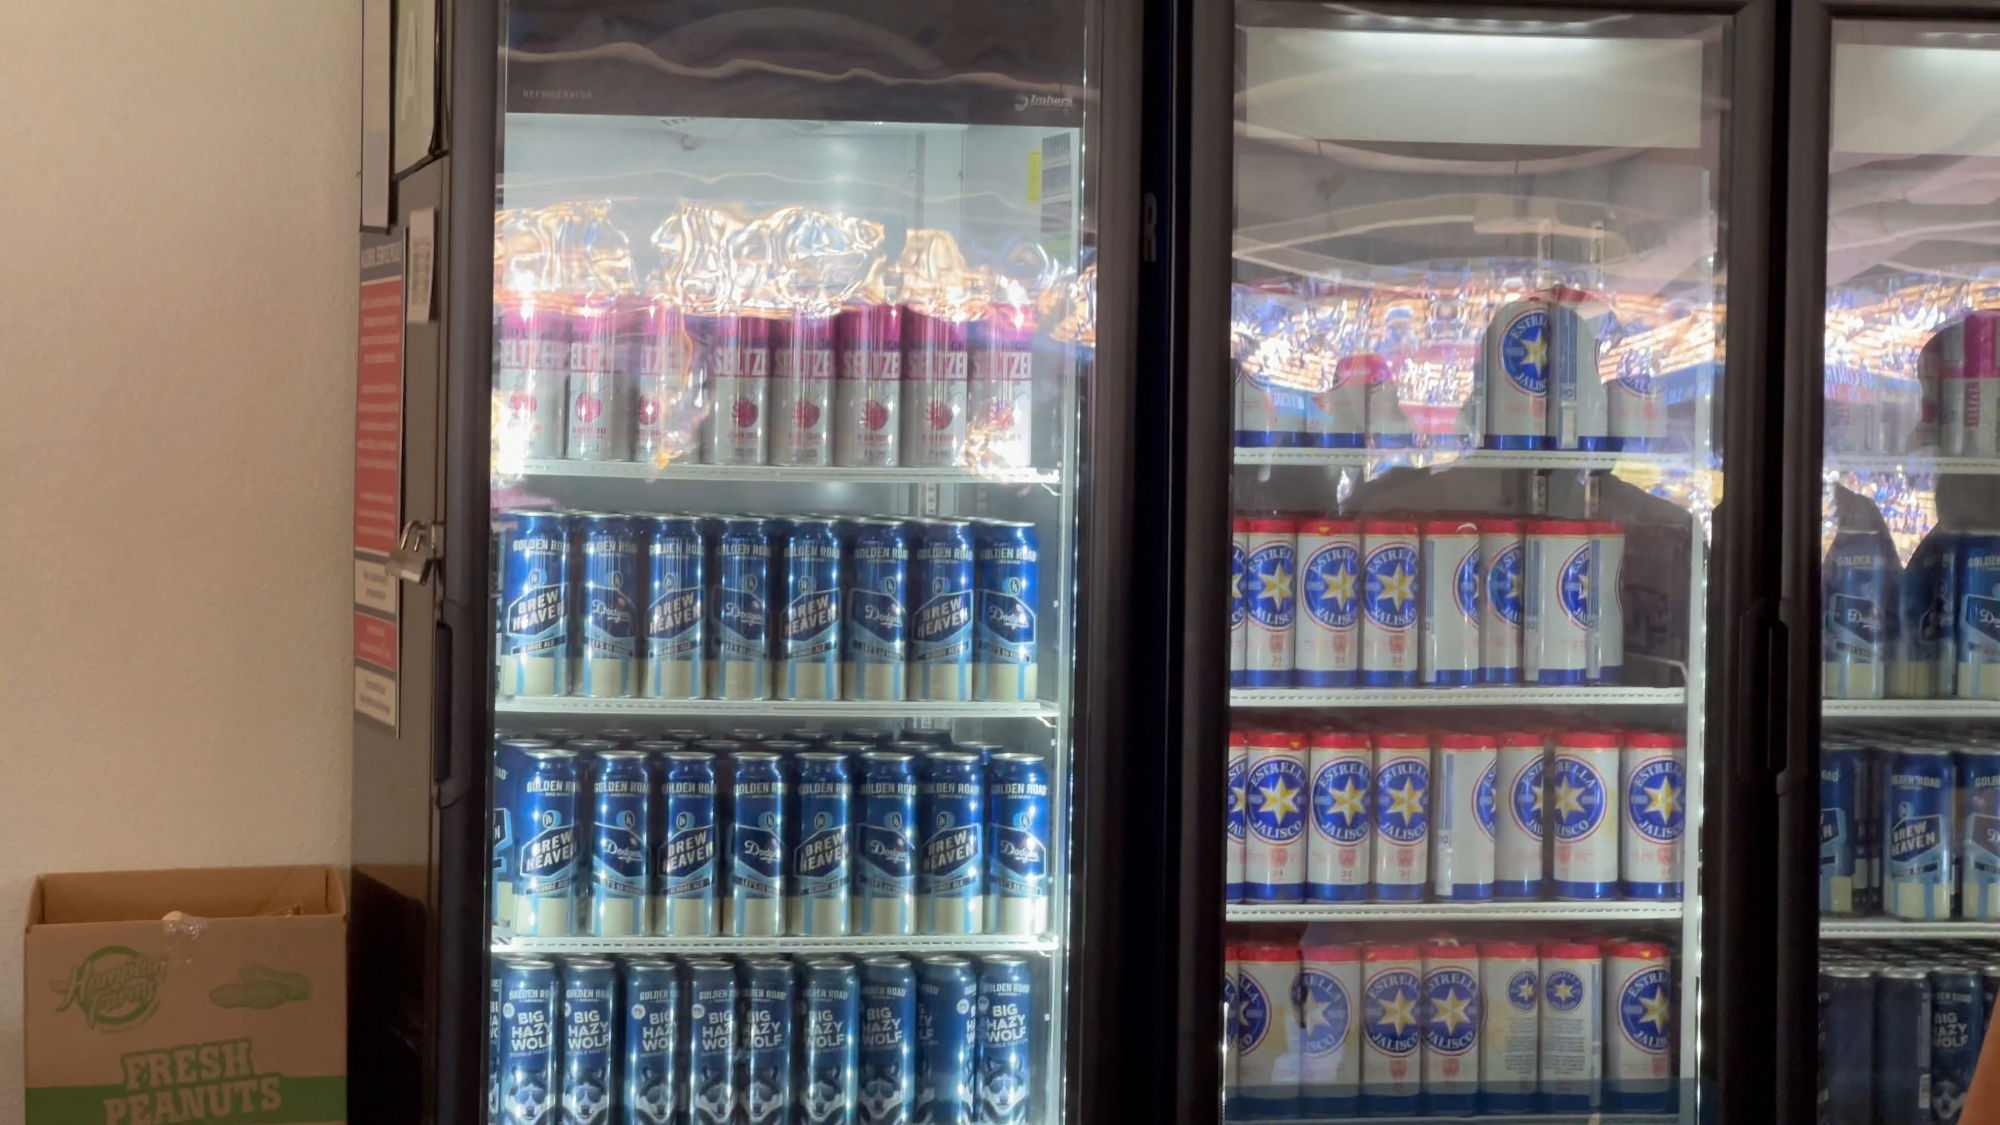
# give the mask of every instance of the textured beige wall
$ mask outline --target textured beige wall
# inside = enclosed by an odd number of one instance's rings
[[[357,138],[358,4],[334,0],[16,0],[0,3],[0,652],[0,1069],[0,1123],[21,1121],[20,925],[31,880],[38,871],[347,859],[349,768],[347,660]]]

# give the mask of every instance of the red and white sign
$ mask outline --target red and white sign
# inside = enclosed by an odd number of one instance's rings
[[[404,310],[402,237],[363,235],[357,345],[353,529],[354,597],[354,708],[357,715],[397,728],[398,691],[400,585],[389,566],[401,529]]]

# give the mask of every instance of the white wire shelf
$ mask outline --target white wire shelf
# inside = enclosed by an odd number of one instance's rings
[[[880,953],[885,952],[938,953],[1053,952],[1061,948],[1061,939],[1048,935],[872,935],[755,937],[716,936],[712,937],[661,936],[606,938],[600,937],[532,938],[503,936],[497,935],[490,948],[494,954],[529,955],[687,954],[699,953],[730,954]]]
[[[1671,921],[1682,917],[1682,902],[1646,900],[1581,902],[1543,901],[1472,903],[1316,903],[1226,906],[1225,917],[1230,922],[1332,922],[1338,923],[1441,922],[1574,921]]]
[[[797,483],[840,482],[893,486],[926,485],[1036,484],[1054,486],[1062,482],[1060,470],[1027,468],[908,468],[729,466],[675,462],[661,465],[650,462],[596,462],[555,459],[528,459],[516,466],[496,465],[496,478],[525,477],[607,479]]]
[[[770,717],[927,718],[1029,718],[1052,719],[1058,716],[1057,708],[1049,703],[789,701],[785,700],[678,700],[622,698],[498,696],[493,707],[497,713],[612,716],[703,716],[756,718]]]
[[[1950,698],[1938,699],[1822,700],[1822,716],[1864,719],[2000,719],[2000,700]]]
[[[2000,458],[1958,457],[1931,455],[1853,455],[1830,453],[1824,456],[1824,469],[1835,472],[1858,472],[1947,475],[2000,475]]]
[[[1912,921],[1882,916],[1853,918],[1823,917],[1820,921],[1820,937],[1825,940],[1916,939],[1952,939],[1993,941],[2000,942],[2000,922],[1966,920]]]
[[[1613,470],[1687,470],[1693,461],[1688,453],[1652,453],[1533,450],[1435,450],[1236,447],[1233,458],[1237,465],[1386,468],[1407,465],[1437,468],[1541,469],[1562,471]]]
[[[1684,688],[1589,686],[1484,686],[1444,688],[1353,688],[1349,689],[1255,688],[1230,690],[1230,706],[1238,708],[1395,708],[1541,706],[1680,706],[1685,700]]]

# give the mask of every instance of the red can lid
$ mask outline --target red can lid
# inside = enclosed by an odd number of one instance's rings
[[[1590,533],[1595,536],[1624,536],[1624,528],[1622,524],[1614,521],[1595,520],[1589,522]]]
[[[1557,748],[1596,749],[1617,749],[1619,745],[1619,737],[1615,732],[1599,731],[1564,731],[1556,734],[1555,743]]]
[[[1274,747],[1299,748],[1305,746],[1305,736],[1303,732],[1290,730],[1262,729],[1254,729],[1246,733],[1246,745],[1265,748]]]
[[[1456,535],[1473,536],[1479,533],[1478,525],[1470,519],[1459,518],[1426,520],[1422,522],[1422,533],[1428,536],[1452,536]]]
[[[1231,942],[1225,943],[1225,961],[1235,961],[1239,959],[1239,953],[1240,947],[1237,943]]]
[[[1362,947],[1362,960],[1367,963],[1418,959],[1419,955],[1418,947],[1412,944],[1377,942],[1371,942]]]
[[[1270,941],[1248,941],[1238,944],[1236,958],[1240,962],[1268,963],[1296,962],[1299,958],[1299,949],[1296,945]]]
[[[1478,943],[1479,953],[1486,958],[1532,958],[1537,956],[1537,949],[1533,943],[1502,940],[1487,940]]]
[[[1594,959],[1600,957],[1600,945],[1593,941],[1574,939],[1555,939],[1541,943],[1541,956],[1547,958],[1570,959]]]
[[[1257,517],[1238,518],[1235,522],[1234,530],[1254,534],[1287,534],[1295,532],[1295,525],[1292,520],[1280,517],[1261,516]]]
[[[1578,521],[1546,519],[1528,520],[1527,533],[1531,535],[1552,536],[1587,536],[1592,534],[1592,524],[1587,521]]]
[[[1244,731],[1237,730],[1233,730],[1229,732],[1228,741],[1228,745],[1232,747],[1238,747],[1247,746],[1248,742],[1247,736]]]
[[[1310,517],[1300,521],[1298,525],[1298,534],[1319,536],[1352,535],[1358,532],[1359,523],[1355,520],[1326,517]]]
[[[1498,746],[1495,737],[1489,734],[1471,733],[1449,733],[1438,736],[1437,745],[1439,750],[1493,750]]]
[[[1509,534],[1518,535],[1524,532],[1527,521],[1520,518],[1509,518],[1487,517],[1476,521],[1481,534]]]
[[[1546,747],[1546,737],[1542,732],[1527,730],[1499,732],[1495,737],[1502,748],[1523,748],[1530,747],[1540,749]]]
[[[1392,733],[1379,733],[1374,736],[1375,745],[1378,750],[1392,750],[1429,749],[1431,744],[1430,735],[1423,733],[1396,732]]]
[[[1349,944],[1327,943],[1301,945],[1301,956],[1304,961],[1335,962],[1358,962],[1361,958],[1361,952],[1356,946]]]
[[[1420,528],[1415,520],[1379,518],[1368,518],[1360,521],[1360,532],[1365,535],[1417,535]]]
[[[1665,960],[1670,956],[1667,948],[1663,943],[1639,941],[1615,941],[1604,946],[1603,955],[1609,957],[1649,960]]]
[[[1630,731],[1627,735],[1627,745],[1634,749],[1681,749],[1685,747],[1684,736],[1676,732]]]
[[[1328,730],[1314,733],[1311,737],[1310,744],[1313,749],[1329,749],[1368,750],[1371,745],[1370,736],[1364,732],[1344,730]]]

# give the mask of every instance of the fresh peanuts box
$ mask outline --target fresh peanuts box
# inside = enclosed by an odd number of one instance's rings
[[[346,1122],[346,894],[339,873],[331,867],[269,867],[43,875],[32,890],[24,952],[26,1125],[147,1125]]]

